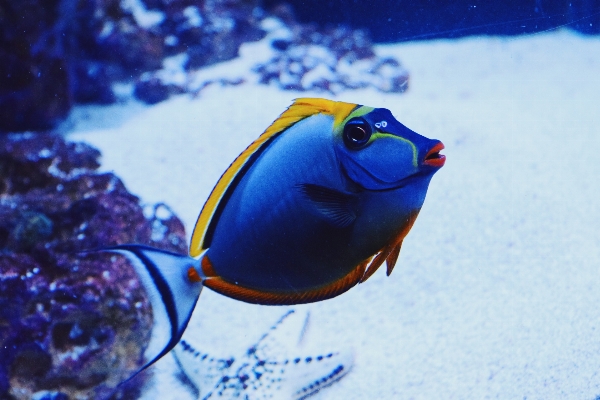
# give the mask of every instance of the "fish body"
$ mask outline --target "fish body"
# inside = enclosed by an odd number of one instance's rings
[[[419,135],[398,122],[388,110],[317,99],[299,99],[261,137],[259,146],[249,146],[244,164],[233,164],[213,191],[198,220],[192,240],[191,256],[202,256],[202,272],[206,286],[228,296],[244,301],[265,304],[294,304],[322,300],[342,293],[363,279],[370,259],[389,245],[398,246],[412,225],[423,203],[430,179],[445,160],[438,152],[443,148],[440,142]],[[352,135],[359,136],[360,143],[353,141]]]
[[[156,331],[145,355],[148,366],[172,349],[179,341],[204,286],[229,297],[250,303],[278,305],[314,302],[334,297],[365,281],[386,261],[389,276],[397,260],[403,240],[411,228],[422,206],[431,177],[445,163],[445,157],[439,153],[444,147],[441,142],[429,139],[410,130],[395,119],[389,110],[321,99],[298,99],[232,163],[219,180],[201,211],[192,236],[189,257],[165,252],[143,246],[129,245],[117,246],[107,250],[123,253],[133,260],[152,302]]]

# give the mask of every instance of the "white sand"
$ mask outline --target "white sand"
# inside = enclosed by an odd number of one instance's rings
[[[357,359],[352,373],[314,399],[479,399],[483,398],[526,399],[570,398],[591,400],[600,393],[600,275],[600,40],[565,31],[515,39],[480,38],[382,46],[379,51],[397,56],[411,73],[410,90],[402,95],[387,95],[368,90],[343,93],[336,99],[389,108],[401,122],[417,132],[446,143],[447,165],[433,178],[425,205],[403,248],[396,268],[390,279],[380,270],[366,283],[333,300],[295,308],[312,311],[312,339],[324,348],[338,348],[340,343],[354,347]],[[103,151],[103,170],[114,170],[143,202],[167,202],[184,221],[189,233],[212,187],[229,163],[296,97],[322,94],[285,92],[249,83],[236,87],[209,87],[197,99],[181,96],[152,107],[120,106],[102,110],[80,108],[68,139],[88,141]],[[238,354],[283,313],[285,308],[253,306],[232,300],[205,290],[185,336],[222,356]],[[176,366],[169,355],[155,366],[157,383],[146,399],[193,399],[194,395],[175,378]]]

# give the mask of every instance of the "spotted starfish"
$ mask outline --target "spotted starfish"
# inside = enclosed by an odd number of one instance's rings
[[[353,352],[329,352],[308,356],[298,356],[294,354],[302,343],[308,326],[309,315],[303,319],[292,310],[284,315],[253,345],[248,348],[244,354],[236,358],[216,358],[199,349],[187,340],[182,340],[173,351],[177,361],[184,373],[199,391],[199,399],[238,399],[253,400],[272,399],[297,400],[304,399],[337,382],[350,371],[353,361]]]

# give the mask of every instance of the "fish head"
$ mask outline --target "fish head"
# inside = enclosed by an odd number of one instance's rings
[[[429,139],[411,130],[396,120],[389,110],[382,108],[374,108],[361,106],[349,114],[339,125],[334,128],[335,148],[337,156],[346,175],[355,183],[367,190],[385,190],[403,187],[413,180],[421,178],[429,179],[445,162],[445,156],[439,153],[445,146],[438,140]]]

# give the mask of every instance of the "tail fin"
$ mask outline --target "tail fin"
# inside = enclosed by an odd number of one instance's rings
[[[190,281],[186,275],[190,267],[198,267],[198,261],[190,257],[153,248],[148,246],[127,244],[102,249],[102,251],[118,252],[124,255],[131,261],[143,284],[152,306],[154,321],[150,342],[144,354],[145,364],[135,375],[151,365],[171,350],[179,341],[188,323],[202,289],[202,283]]]

